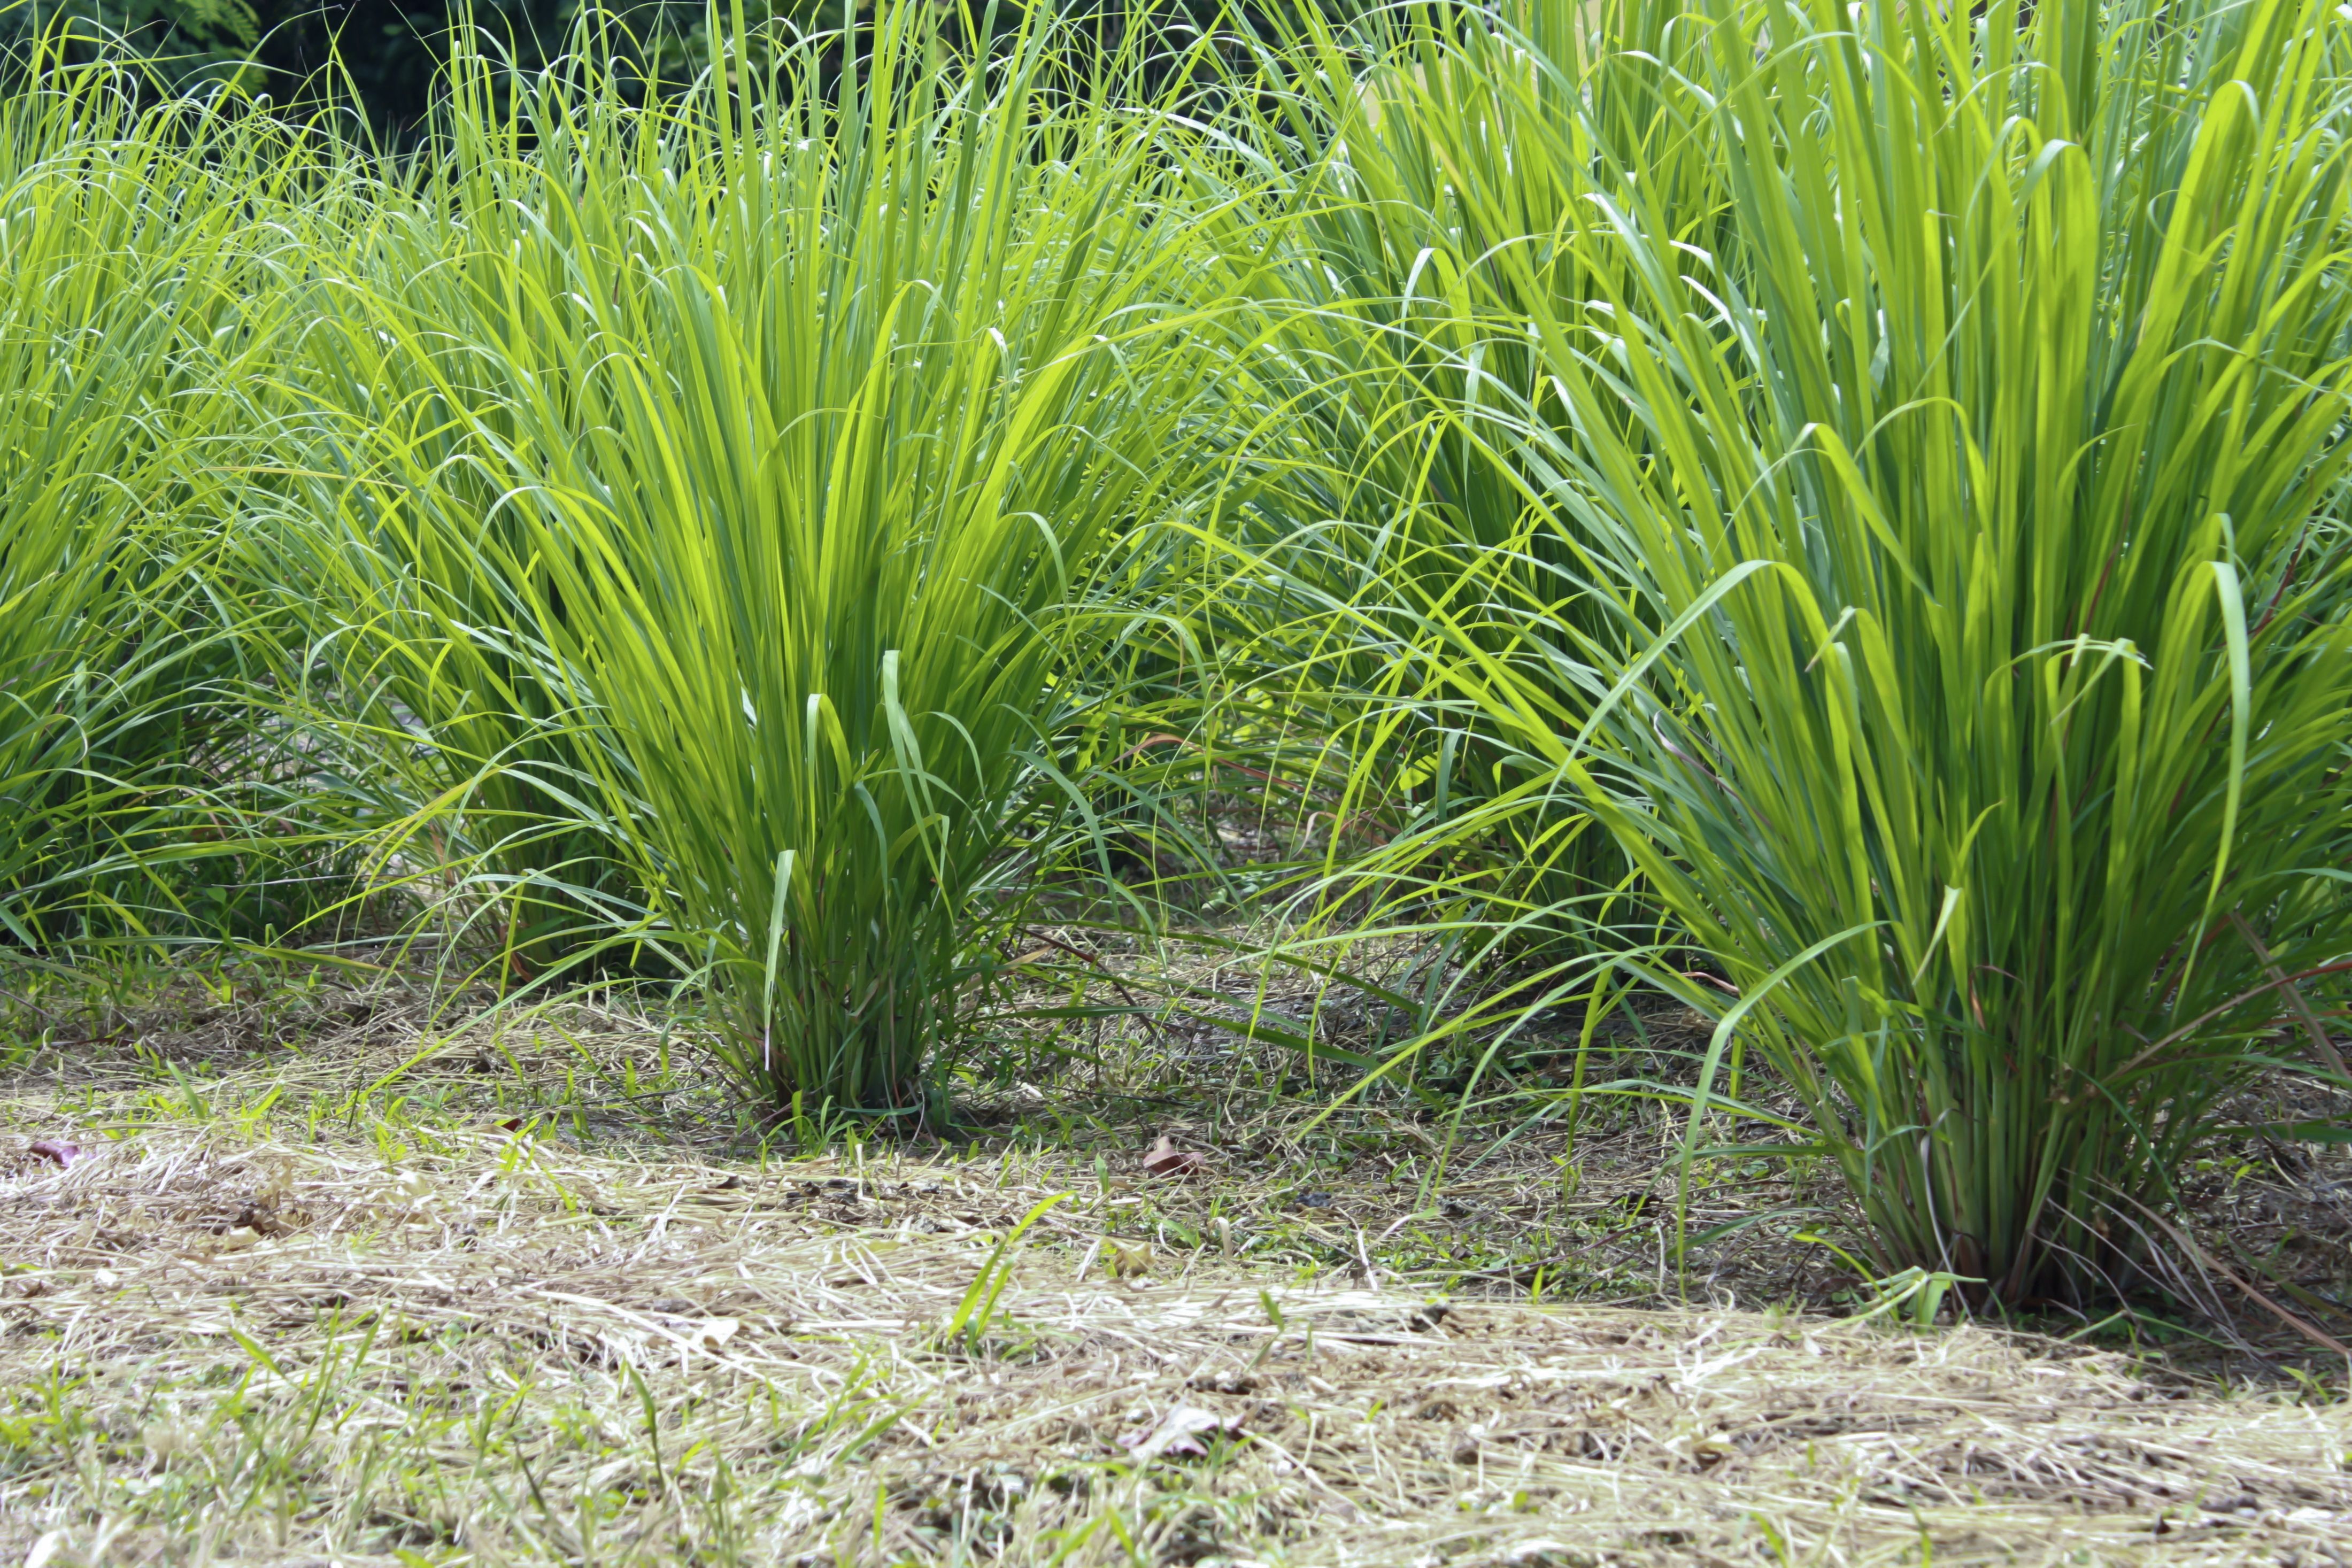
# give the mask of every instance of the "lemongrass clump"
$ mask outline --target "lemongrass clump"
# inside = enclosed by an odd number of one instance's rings
[[[197,754],[241,722],[225,704],[243,616],[210,578],[210,565],[233,513],[243,438],[228,390],[268,347],[250,299],[274,237],[253,220],[277,207],[284,181],[276,129],[231,100],[142,102],[143,81],[110,67],[64,68],[38,47],[15,63],[27,81],[0,102],[0,944],[37,951],[92,932],[152,932],[210,892],[171,868],[224,844]]]
[[[1045,95],[1052,27],[1040,21],[991,60],[962,57],[912,11],[845,41],[845,76],[820,44],[779,57],[772,75],[669,100],[639,99],[593,57],[519,84],[462,61],[443,155],[362,245],[325,340],[348,424],[368,442],[337,502],[350,606],[397,631],[372,667],[401,670],[408,707],[483,780],[525,772],[540,843],[574,839],[623,869],[646,917],[610,925],[708,982],[730,1066],[761,1094],[883,1112],[913,1107],[1030,882],[1005,880],[1024,813],[1053,808],[1055,734],[1095,696],[1084,649],[1114,621],[1076,608],[1105,548],[1183,497],[1198,463],[1180,434],[1197,409],[1206,360],[1163,329],[1216,270],[1185,244],[1176,173],[1152,155],[1154,126],[1112,94]]]
[[[2346,281],[2347,177],[2339,139],[2352,24],[2308,0],[2173,7],[2063,1],[1984,8],[1693,5],[1680,22],[1710,43],[1661,94],[1717,163],[1730,214],[1705,246],[1688,243],[1690,215],[1636,166],[1599,156],[1560,243],[1591,258],[1591,298],[1530,312],[1543,362],[1509,416],[1476,419],[1516,461],[1549,466],[1544,528],[1591,561],[1580,654],[1607,679],[1610,697],[1574,727],[1496,701],[1525,756],[1606,819],[1689,936],[1741,994],[1717,1049],[1751,1041],[1801,1103],[1800,1144],[1835,1157],[1871,1220],[1883,1264],[1953,1271],[2009,1304],[2127,1288],[2164,1239],[2171,1176],[2250,1074],[2301,1047],[2288,977],[2327,967],[2343,953],[2344,716],[2352,707],[2351,565],[2340,520],[2352,308]],[[1533,637],[1558,620],[1523,603]]]

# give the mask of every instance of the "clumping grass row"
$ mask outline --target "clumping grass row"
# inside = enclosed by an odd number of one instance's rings
[[[754,1097],[910,1125],[932,1116],[1037,913],[1133,923],[1171,905],[1113,880],[1114,859],[1206,863],[1158,795],[1217,749],[1303,812],[1312,852],[1285,886],[1312,940],[1399,931],[1443,947],[1486,995],[1468,1015],[1433,997],[1387,1066],[1567,1004],[1596,1024],[1634,986],[1678,992],[1721,1020],[1694,1081],[1575,1082],[1563,1113],[1604,1092],[1675,1102],[1694,1160],[1727,1114],[1842,1169],[1885,1270],[1948,1277],[1976,1302],[2077,1304],[2145,1284],[2181,1164],[2261,1071],[2342,1071],[2318,1012],[2346,967],[2347,647],[2347,19],[2316,0],[1915,7],[1718,0],[1517,0],[1081,44],[1038,11],[999,31],[892,5],[845,37],[751,38],[683,95],[652,90],[596,41],[529,76],[461,47],[426,146],[394,159],[230,93],[153,104],[137,78],[33,57],[0,135],[0,929],[16,959],[56,963],[89,939],[256,939],[194,862],[223,857],[321,941],[320,868],[362,866],[510,990],[634,971],[699,999],[721,1064]]]

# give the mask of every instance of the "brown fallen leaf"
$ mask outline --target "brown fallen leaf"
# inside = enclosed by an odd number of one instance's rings
[[[1121,1437],[1118,1444],[1131,1451],[1139,1460],[1148,1460],[1164,1456],[1204,1456],[1208,1450],[1201,1439],[1204,1437],[1239,1433],[1240,1419],[1188,1406],[1174,1406],[1152,1427]]]
[[[68,1168],[82,1155],[78,1145],[59,1140],[42,1139],[32,1142],[26,1150],[29,1155],[53,1162],[61,1168]]]
[[[1161,1134],[1141,1162],[1147,1174],[1160,1176],[1182,1177],[1193,1176],[1204,1169],[1208,1162],[1206,1155],[1198,1152],[1177,1150],[1169,1135]]]

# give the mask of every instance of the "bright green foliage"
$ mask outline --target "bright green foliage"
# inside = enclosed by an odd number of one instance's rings
[[[229,135],[220,117],[186,104],[141,111],[127,80],[88,69],[0,101],[0,931],[35,949],[80,929],[138,883],[152,884],[167,862],[204,850],[155,814],[194,783],[185,765],[211,726],[200,709],[207,676],[220,672],[219,637],[202,630],[222,607],[205,601],[199,574],[229,509],[230,405],[219,391],[243,350],[238,292],[253,252],[243,230],[244,202],[268,203],[273,184],[257,141]]]
[[[520,479],[509,458],[483,459],[486,427],[510,434],[509,411],[566,373],[529,325],[499,319],[499,258],[472,249],[448,215],[457,202],[416,165],[421,189],[341,178],[311,224],[308,247],[333,269],[300,293],[301,349],[265,402],[287,453],[283,493],[253,499],[255,574],[277,584],[320,672],[296,710],[320,752],[343,760],[352,826],[370,821],[379,864],[405,866],[425,898],[456,890],[438,915],[473,931],[488,922],[502,976],[530,975],[646,918],[643,879],[629,868],[624,839],[596,811],[605,737],[583,712],[539,626],[547,578],[534,565],[529,526],[507,498]]]
[[[1501,15],[1441,8],[1150,67],[1059,43],[1043,20],[974,62],[910,5],[845,46],[750,50],[683,97],[640,90],[597,49],[536,78],[463,58],[429,155],[395,165],[244,110],[138,112],[94,74],[0,107],[0,922],[24,944],[66,889],[161,869],[159,800],[254,797],[267,758],[303,758],[321,827],[456,888],[492,926],[506,977],[650,950],[710,996],[727,1063],[763,1097],[895,1114],[918,1106],[1056,858],[1054,833],[1107,803],[1164,845],[1156,779],[1213,783],[1217,747],[1254,747],[1272,796],[1313,801],[1333,916],[1445,933],[1454,956],[1538,957],[1474,1023],[1637,967],[1678,988],[1698,955],[1741,993],[1731,1082],[1640,1087],[1748,1113],[1754,1052],[1801,1105],[1782,1122],[1843,1166],[1890,1271],[1968,1275],[2009,1304],[2133,1286],[2174,1171],[2235,1089],[2297,1043],[2286,985],[2343,966],[2351,563],[2342,514],[2352,315],[2341,123],[2352,102],[2352,21],[2313,0],[1923,6],[1530,0]],[[193,717],[240,659],[279,678],[231,745]]]
[[[1506,662],[1473,657],[1460,617],[1445,640],[1480,701],[1558,783],[1604,815],[1695,944],[1752,1000],[1747,1027],[1863,1201],[1886,1266],[1958,1270],[2010,1303],[2130,1285],[2172,1172],[2228,1096],[2269,1059],[2284,1003],[2268,977],[2339,957],[2351,569],[2338,517],[2352,319],[2341,121],[2350,24],[2305,0],[2181,8],[2049,0],[2037,7],[1696,7],[1676,25],[1707,42],[1658,99],[1718,164],[1729,207],[1702,246],[1671,183],[1601,158],[1559,241],[1596,287],[1589,304],[1533,314],[1544,365],[1517,414],[1483,423],[1514,463],[1549,465],[1538,536],[1581,561],[1577,608],[1506,603],[1539,637],[1606,606],[1616,630],[1577,638],[1612,701],[1577,728],[1525,702]]]
[[[493,110],[487,73],[462,78],[447,154],[371,240],[327,358],[341,365],[349,428],[364,433],[345,501],[359,622],[402,628],[371,675],[397,666],[401,700],[471,768],[536,757],[539,801],[506,807],[586,836],[644,892],[657,938],[717,998],[729,1063],[761,1093],[872,1109],[909,1107],[1016,897],[1016,818],[1054,802],[1038,763],[1085,697],[1083,649],[1111,623],[1071,610],[1105,546],[1181,497],[1192,467],[1180,433],[1206,367],[1162,323],[1211,274],[1165,225],[1171,176],[1152,161],[1150,120],[1088,107],[1056,109],[1035,90],[1046,35],[1034,31],[992,72],[967,73],[912,21],[887,28],[837,106],[817,90],[814,49],[750,98],[634,108],[614,80],[547,78]]]
[[[1321,889],[1375,893],[1392,917],[1453,930],[1469,954],[1549,956],[1575,973],[1596,947],[1622,946],[1644,906],[1624,856],[1580,800],[1550,789],[1553,764],[1515,738],[1525,724],[1574,731],[1604,687],[1576,643],[1611,624],[1609,612],[1584,604],[1579,554],[1555,532],[1528,524],[1549,467],[1490,439],[1481,416],[1507,413],[1539,369],[1541,347],[1524,323],[1580,308],[1606,259],[1567,244],[1596,162],[1614,155],[1638,164],[1685,224],[1685,240],[1699,239],[1722,205],[1721,170],[1655,100],[1663,59],[1692,45],[1658,5],[1612,12],[1612,47],[1576,70],[1591,46],[1576,8],[1552,5],[1510,9],[1526,31],[1500,32],[1445,7],[1368,15],[1345,31],[1312,26],[1261,66],[1280,90],[1245,100],[1244,143],[1288,162],[1290,177],[1251,217],[1286,257],[1263,338],[1246,352],[1257,423],[1249,455],[1265,476],[1229,487],[1244,503],[1216,543],[1242,563],[1224,605],[1259,636],[1245,656],[1344,775],[1339,818],[1385,813],[1406,827],[1379,852],[1328,838]],[[1531,790],[1543,809],[1516,809]]]

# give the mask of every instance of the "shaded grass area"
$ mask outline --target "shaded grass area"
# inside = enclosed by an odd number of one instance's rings
[[[0,1554],[47,1563],[949,1562],[1064,1563],[2330,1562],[2352,1523],[2352,1411],[2331,1376],[2253,1318],[2115,1323],[2070,1343],[2046,1334],[1863,1318],[1829,1243],[1853,1234],[1830,1181],[1767,1159],[1719,1161],[1695,1199],[1694,1230],[1811,1205],[1807,1218],[1761,1219],[1698,1249],[1685,1301],[1668,1259],[1674,1124],[1622,1109],[1589,1112],[1573,1154],[1541,1109],[1540,1059],[1458,1129],[1402,1092],[1341,1109],[1289,1059],[1196,1023],[1124,1019],[1090,1039],[1007,1050],[952,1138],[863,1143],[811,1117],[758,1124],[694,1071],[695,1019],[646,1015],[621,991],[504,1019],[412,976],[248,970],[156,974],[8,1004],[14,1060],[0,1093]],[[2342,1290],[2341,1159],[2255,1141],[2217,1146],[2191,1197],[2202,1245],[2254,1254],[2315,1294]],[[1143,1152],[1161,1134],[1208,1159],[1190,1178],[1153,1177]],[[1166,982],[1181,960],[1135,952],[1104,961]],[[69,1167],[26,1151],[34,1138],[77,1145]],[[1662,1012],[1642,1051],[1671,1051],[1677,1019]]]

